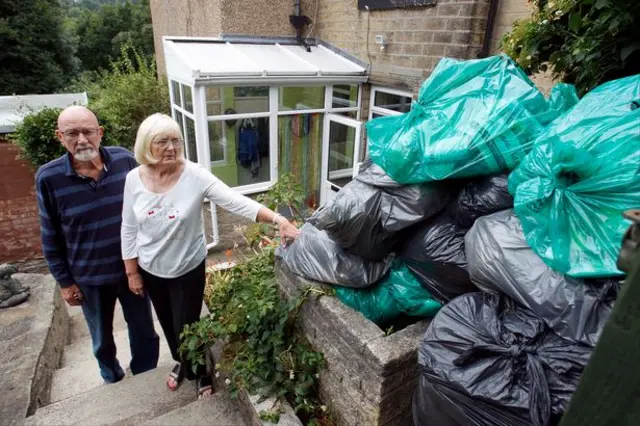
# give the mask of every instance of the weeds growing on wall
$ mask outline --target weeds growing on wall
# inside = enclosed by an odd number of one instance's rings
[[[532,18],[516,22],[511,32],[507,33],[502,40],[502,49],[527,71],[533,73],[550,70],[554,77],[566,82],[575,84],[581,94],[606,81],[640,73],[640,40],[638,36],[638,28],[640,24],[640,3],[636,0],[528,0],[534,8]]]
[[[224,343],[223,359],[216,360],[217,368],[229,375],[228,384],[232,396],[237,396],[239,389],[246,389],[249,393],[277,397],[280,401],[287,399],[307,425],[330,425],[326,410],[318,398],[318,376],[325,363],[323,355],[315,351],[295,328],[295,320],[302,305],[309,297],[317,297],[324,294],[321,290],[308,289],[291,299],[281,297],[275,277],[274,262],[274,249],[280,243],[275,232],[266,233],[249,229],[257,235],[244,237],[250,242],[253,237],[258,244],[253,244],[255,256],[226,271],[208,270],[205,300],[211,314],[184,330],[182,337],[182,349],[194,366],[206,364],[207,349],[216,343]],[[283,176],[275,187],[260,199],[274,209],[286,205],[292,208],[292,213],[298,211],[302,198],[298,193],[299,189],[292,176]],[[279,416],[279,406],[260,414],[264,420],[276,421]]]

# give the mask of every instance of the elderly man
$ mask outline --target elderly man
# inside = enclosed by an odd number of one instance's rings
[[[116,350],[113,334],[113,321],[116,298],[120,301],[128,327],[132,357],[130,367],[133,374],[141,373],[156,367],[159,353],[159,339],[154,329],[151,309],[148,297],[130,293],[121,252],[120,232],[124,184],[127,173],[137,166],[134,156],[125,149],[118,147],[100,147],[103,132],[95,115],[85,107],[73,106],[66,109],[59,115],[56,134],[68,153],[44,165],[37,171],[36,180],[43,251],[51,273],[58,283],[63,297],[69,305],[81,305],[92,338],[94,355],[97,359],[102,377],[106,383],[119,382],[125,374],[116,357]]]

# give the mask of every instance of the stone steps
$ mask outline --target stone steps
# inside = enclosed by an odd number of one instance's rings
[[[37,410],[34,416],[27,418],[25,425],[79,425],[138,424],[157,417],[184,406],[196,400],[196,392],[193,384],[186,382],[175,393],[166,388],[166,368],[158,368],[109,385],[99,386],[83,394],[62,400]]]
[[[102,384],[102,380],[97,362],[92,354],[91,347],[87,347],[86,342],[81,341],[67,346],[63,355],[61,368],[54,372],[52,382],[50,402],[57,402],[86,392]],[[127,329],[114,333],[118,357],[122,367],[130,375],[127,369],[131,356]],[[153,324],[160,337],[160,350],[158,366],[166,366],[165,373],[169,371],[173,362],[171,354],[158,323]]]
[[[201,425],[224,426],[241,426],[246,424],[241,415],[236,401],[231,400],[227,392],[215,394],[210,400],[199,400],[143,423],[144,426],[197,426]]]
[[[175,425],[186,426],[207,424],[225,426],[247,425],[240,416],[241,411],[237,402],[230,399],[228,393],[221,391],[208,400],[198,401],[194,382],[185,381],[175,393],[166,388],[166,377],[174,362],[154,311],[154,326],[160,338],[160,352],[158,368],[132,377],[127,368],[130,358],[128,331],[119,302],[114,314],[114,337],[120,362],[127,374],[123,380],[115,384],[104,385],[100,376],[97,362],[93,356],[91,341],[81,308],[68,306],[70,334],[58,369],[54,371],[51,383],[50,404],[38,409],[33,416],[26,418],[25,425],[130,425],[146,424],[151,425]],[[203,304],[203,315],[208,312]]]

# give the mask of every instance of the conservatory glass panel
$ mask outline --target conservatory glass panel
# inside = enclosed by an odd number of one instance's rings
[[[359,85],[333,85],[333,91],[332,108],[356,108],[358,105],[358,95]]]
[[[239,87],[207,87],[207,115],[210,116],[240,114],[264,113],[269,111],[269,86],[241,86]]]
[[[269,117],[209,122],[209,142],[212,165],[212,173],[228,185],[234,187],[270,182],[271,178],[271,173],[269,137]]]
[[[171,81],[171,85],[173,97],[173,103],[178,106],[182,108],[182,100],[180,92],[180,85],[179,83],[175,81]]]
[[[222,115],[223,113],[222,105],[221,88],[216,86],[206,86],[206,92],[207,116],[213,116]]]
[[[280,90],[279,110],[282,111],[300,110],[315,109],[324,109],[325,91],[325,86],[314,86],[312,87],[281,87]]]
[[[191,113],[193,113],[193,103],[192,88],[189,86],[183,85],[184,105],[185,110]]]
[[[185,142],[187,147],[187,157],[190,161],[198,163],[195,127],[194,120],[190,118],[185,116],[185,120],[186,140]]]
[[[279,151],[279,169],[280,175],[292,173],[301,185],[306,197],[305,203],[307,207],[315,207],[319,205],[322,161],[322,141],[324,114],[320,113],[288,115],[278,117]]]

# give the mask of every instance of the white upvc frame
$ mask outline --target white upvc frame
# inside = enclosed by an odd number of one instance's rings
[[[401,115],[402,112],[397,111],[379,107],[375,105],[375,98],[377,92],[382,92],[394,95],[405,97],[412,99],[412,93],[407,91],[377,86],[372,86],[371,91],[369,105],[368,121],[372,119],[374,113],[380,115],[388,116],[393,115]]]
[[[358,120],[334,113],[327,113],[324,119],[324,123],[322,147],[321,187],[320,196],[320,203],[323,204],[331,200],[332,187],[339,188],[334,184],[329,179],[338,179],[352,177],[357,175],[361,163],[360,154],[360,148],[362,137],[362,129],[363,123]],[[329,172],[330,138],[330,125],[332,121],[355,129],[354,140],[354,150],[351,169],[345,169]]]

